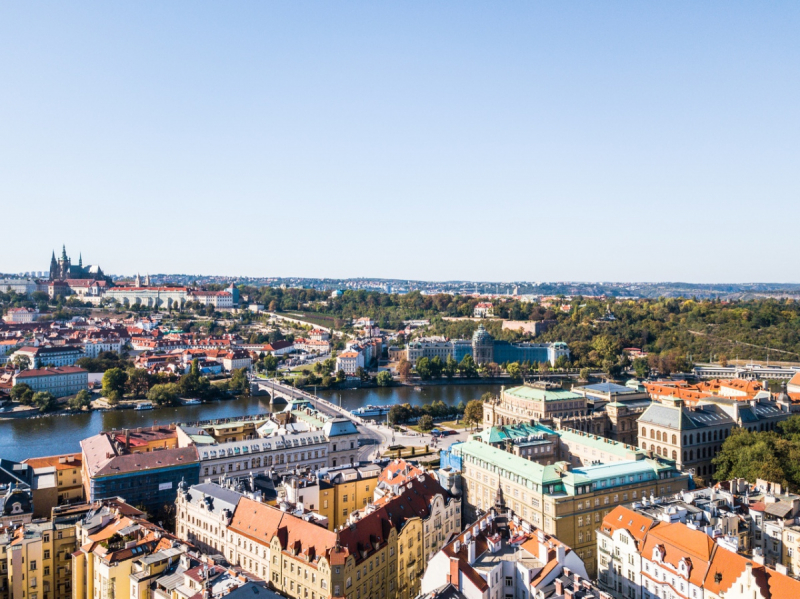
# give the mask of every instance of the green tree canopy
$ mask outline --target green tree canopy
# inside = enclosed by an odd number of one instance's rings
[[[478,425],[482,423],[483,419],[483,401],[479,400],[472,400],[467,403],[464,413],[463,421],[469,424]]]
[[[376,377],[376,381],[378,385],[383,387],[390,386],[393,381],[393,377],[389,371],[384,370],[378,373]]]
[[[119,401],[124,396],[126,382],[128,377],[126,372],[119,368],[111,368],[104,373],[102,380],[102,390],[104,395],[110,402],[115,403]]]
[[[147,393],[147,399],[158,405],[172,405],[176,403],[180,394],[180,387],[174,383],[167,383],[165,384],[157,384],[152,386]]]

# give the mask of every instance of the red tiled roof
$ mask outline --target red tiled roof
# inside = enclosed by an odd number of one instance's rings
[[[63,366],[61,367],[53,367],[37,369],[24,370],[17,374],[15,378],[20,379],[31,378],[35,378],[43,376],[64,375],[83,373],[89,373],[85,369],[74,366]]]

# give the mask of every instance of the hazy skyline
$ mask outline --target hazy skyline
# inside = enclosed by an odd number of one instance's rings
[[[202,3],[70,4],[43,2],[0,5],[0,201],[4,226],[0,272],[46,271],[53,248],[101,265],[107,273],[173,273],[316,277],[368,277],[441,280],[796,282],[800,204],[800,7],[795,3],[452,3]]]

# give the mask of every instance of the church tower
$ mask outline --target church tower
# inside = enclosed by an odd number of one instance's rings
[[[53,250],[52,254],[50,266],[49,280],[54,280],[58,278],[58,268],[54,251]]]

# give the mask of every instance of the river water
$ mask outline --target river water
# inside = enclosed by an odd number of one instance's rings
[[[105,430],[150,426],[155,423],[162,424],[197,421],[269,412],[270,408],[267,397],[244,397],[233,400],[225,400],[201,405],[161,408],[145,411],[123,410],[86,412],[82,414],[6,420],[0,422],[0,457],[18,462],[27,458],[81,451],[79,441]],[[400,387],[317,391],[319,396],[349,409],[369,405],[389,405],[403,403],[418,405],[440,400],[449,405],[478,398],[487,391],[498,392],[499,385],[447,385],[422,387],[421,392],[409,387]]]

